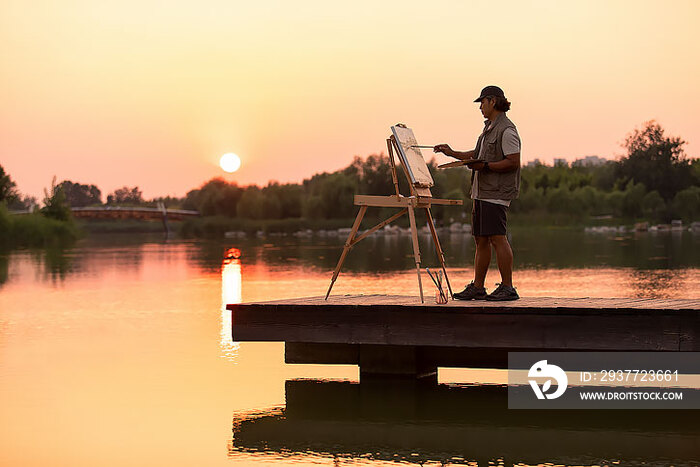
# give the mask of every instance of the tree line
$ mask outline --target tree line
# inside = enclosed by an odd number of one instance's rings
[[[700,159],[688,157],[684,151],[685,141],[678,137],[667,136],[663,128],[655,121],[651,121],[627,136],[623,145],[627,153],[618,160],[611,160],[599,165],[584,165],[581,161],[551,166],[539,164],[521,168],[521,197],[511,204],[510,211],[515,214],[567,220],[609,215],[629,219],[645,219],[662,222],[678,218],[688,221],[700,219]],[[218,179],[211,180],[199,188],[188,192],[182,203],[183,208],[195,209],[205,216],[222,216],[245,219],[337,219],[354,217],[357,208],[353,204],[354,194],[392,195],[394,190],[389,159],[384,153],[363,158],[356,157],[349,166],[335,172],[317,174],[299,184],[280,184],[273,181],[264,187],[252,186],[244,187]],[[462,199],[467,207],[434,207],[434,216],[444,223],[460,218],[462,213],[470,209],[470,188],[471,172],[464,168],[439,169],[432,159],[427,165],[435,182],[432,192],[435,197]],[[405,194],[409,192],[405,178],[399,173],[400,191]]]
[[[685,141],[678,137],[667,136],[658,122],[650,121],[627,136],[623,145],[627,154],[618,160],[594,166],[588,166],[578,163],[549,166],[540,164],[522,167],[521,197],[511,204],[510,212],[516,215],[538,216],[555,221],[610,215],[630,219],[641,218],[663,222],[678,218],[689,221],[700,219],[700,160],[686,156],[684,151]],[[347,167],[334,172],[316,174],[300,183],[270,183],[261,187],[256,185],[242,186],[217,177],[188,192],[184,198],[164,197],[144,200],[139,187],[122,187],[109,194],[104,202],[108,205],[153,205],[162,201],[167,207],[197,210],[204,216],[216,216],[235,219],[260,220],[304,219],[313,220],[347,219],[354,217],[357,208],[353,204],[354,194],[392,195],[394,190],[389,159],[385,154],[374,154],[365,158],[355,157]],[[436,220],[446,223],[463,218],[470,208],[470,186],[471,172],[465,168],[439,169],[433,159],[427,164],[435,182],[432,192],[434,197],[464,200],[465,207],[434,207]],[[49,209],[46,201],[56,198],[73,207],[103,205],[101,192],[97,186],[67,180],[53,186],[44,201],[44,210]],[[24,207],[37,201],[20,195],[11,179],[0,166],[0,200],[10,208]],[[399,184],[402,194],[409,194],[408,185],[399,168]]]

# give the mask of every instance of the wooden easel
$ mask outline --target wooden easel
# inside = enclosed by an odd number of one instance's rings
[[[446,269],[444,254],[440,244],[432,215],[430,209],[431,205],[463,205],[462,200],[437,199],[433,198],[430,189],[432,185],[432,177],[429,183],[417,182],[415,177],[407,165],[404,150],[397,141],[393,134],[386,140],[391,167],[392,180],[395,188],[395,195],[386,196],[364,195],[354,195],[354,204],[360,206],[359,211],[344,246],[344,248],[333,274],[332,279],[325,298],[327,300],[349,250],[360,241],[380,229],[408,213],[421,302],[424,303],[423,291],[421,277],[421,259],[418,241],[418,233],[415,217],[415,209],[425,209],[432,238],[441,267],[443,271],[450,296],[452,298],[452,291]],[[402,208],[399,212],[357,236],[359,227],[368,207],[391,207]],[[410,196],[406,197],[400,194],[394,156],[394,150],[399,154],[404,172],[408,180],[410,189]],[[406,129],[405,125],[399,124],[395,127]]]

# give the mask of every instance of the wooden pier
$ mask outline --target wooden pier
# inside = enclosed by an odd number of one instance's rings
[[[266,341],[285,342],[285,363],[359,365],[361,378],[376,376],[391,376],[436,379],[438,367],[507,368],[507,353],[518,351],[700,351],[700,300],[667,299],[547,298],[524,298],[513,302],[451,301],[447,304],[421,303],[418,297],[382,295],[348,295],[328,298],[318,297],[227,305],[232,312],[232,335],[234,341]]]

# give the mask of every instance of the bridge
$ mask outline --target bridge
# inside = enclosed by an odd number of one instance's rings
[[[163,203],[158,203],[158,207],[133,207],[111,206],[85,207],[72,207],[71,210],[73,217],[79,219],[110,219],[121,220],[126,219],[149,220],[161,220],[163,224],[163,228],[166,234],[170,232],[168,220],[180,221],[190,217],[200,217],[199,211],[189,210],[167,209]],[[34,207],[24,211],[9,211],[13,215],[26,215],[34,212]]]
[[[175,220],[182,220],[188,217],[200,217],[199,211],[189,210],[166,209],[162,204],[155,208],[147,207],[132,207],[110,206],[88,207],[71,207],[72,217],[84,219],[128,219],[151,220],[160,220],[164,219]],[[8,211],[13,215],[27,215],[33,212],[34,207],[27,210],[16,211]]]
[[[169,234],[170,230],[167,220],[174,220],[178,221],[183,220],[188,217],[197,217],[201,214],[197,211],[187,210],[167,209],[163,203],[158,203],[157,208],[143,207],[120,207],[116,206],[94,207],[77,207],[71,208],[73,216],[78,219],[126,219],[149,220],[161,220],[163,224],[164,233]]]
[[[105,206],[103,207],[77,207],[71,208],[72,213],[75,218],[88,219],[129,219],[152,220],[182,220],[188,217],[197,217],[201,215],[198,211],[188,210],[166,209],[163,205],[155,208],[141,207],[129,207]]]

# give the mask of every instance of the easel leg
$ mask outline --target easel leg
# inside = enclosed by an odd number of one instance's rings
[[[412,206],[408,206],[408,211],[413,245],[414,255],[415,260],[418,279],[419,289],[420,293],[421,303],[424,303],[422,284],[420,271],[420,267],[421,261],[418,240],[418,234],[416,225],[414,209]]]
[[[391,164],[391,168],[392,180],[394,185],[397,198],[401,197],[398,184],[398,180],[396,170],[396,166],[393,152],[392,147],[393,143],[391,138],[387,139],[387,144],[389,159]]]
[[[361,206],[353,225],[350,233],[346,242],[342,253],[338,263],[334,271],[330,285],[325,298],[327,300],[329,295],[336,280],[339,274],[341,268],[346,256],[352,245],[352,243],[367,209],[367,206]]]
[[[433,218],[431,213],[430,208],[426,208],[428,222],[433,240],[436,250],[445,278],[449,293],[451,298],[453,298],[453,295],[446,269],[444,254],[439,241]]]
[[[378,230],[404,215],[407,211],[407,209],[404,209],[387,219],[383,221],[371,228],[367,230],[361,235],[354,238],[351,243],[351,246],[353,246],[360,241]]]

